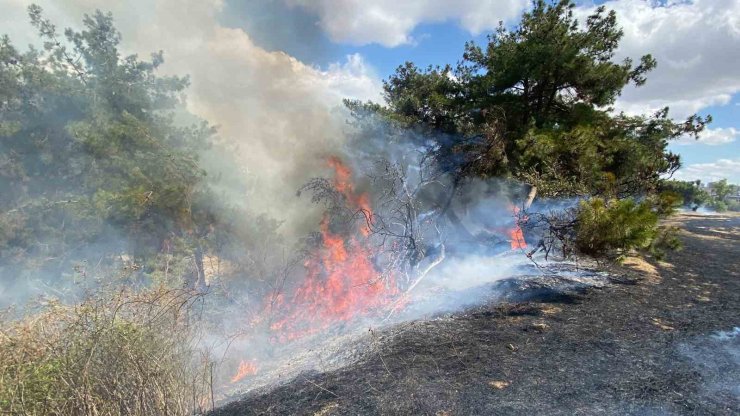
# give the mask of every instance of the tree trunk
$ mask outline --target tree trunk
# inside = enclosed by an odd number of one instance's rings
[[[198,243],[195,248],[193,254],[191,266],[187,275],[187,280],[185,283],[187,287],[197,292],[202,293],[206,291],[208,286],[206,280],[203,262],[203,251],[201,245]]]
[[[535,198],[537,193],[537,187],[533,185],[530,185],[530,188],[528,193],[527,198],[524,202],[523,208],[525,210],[529,209]]]

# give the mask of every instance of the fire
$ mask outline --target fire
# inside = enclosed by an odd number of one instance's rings
[[[290,293],[281,293],[266,300],[274,320],[269,326],[274,342],[288,342],[319,333],[335,325],[361,317],[386,312],[393,307],[402,306],[401,292],[393,276],[381,277],[382,273],[373,261],[377,254],[369,240],[373,212],[368,194],[355,191],[351,169],[336,157],[330,157],[327,164],[334,170],[333,188],[342,195],[348,207],[364,214],[367,221],[359,221],[348,230],[339,231],[332,229],[332,219],[326,214],[320,222],[321,241],[304,263],[306,275],[298,287]],[[519,209],[512,205],[510,209],[515,219],[513,227],[505,230],[511,239],[511,249],[519,249],[527,247],[520,224],[527,219],[518,217]],[[257,371],[256,362],[242,360],[236,373],[230,381],[237,382]]]
[[[367,192],[358,194],[354,190],[354,186],[352,180],[352,171],[338,158],[333,156],[328,159],[328,165],[335,171],[334,188],[344,196],[351,207],[361,211],[366,217],[371,217],[372,211]],[[366,237],[370,234],[370,230],[367,223],[360,228],[360,232]]]
[[[242,360],[240,363],[236,373],[231,379],[231,383],[235,383],[239,381],[248,376],[256,374],[258,369],[256,363],[253,361],[248,361]]]
[[[511,243],[511,250],[520,249],[526,249],[527,245],[524,239],[523,233],[520,227],[517,225],[511,229],[510,233]]]
[[[374,253],[368,240],[370,229],[366,220],[348,235],[342,235],[331,230],[329,217],[325,215],[320,224],[321,245],[304,264],[307,274],[302,284],[287,302],[284,296],[278,298],[278,306],[289,311],[279,320],[270,325],[278,341],[288,341],[319,332],[337,323],[377,312],[391,304],[399,291],[393,279],[381,279],[381,274],[372,261]],[[335,173],[333,188],[344,196],[350,208],[360,210],[369,218],[373,215],[368,194],[355,192],[352,180],[352,172],[339,158],[333,157],[327,161]]]
[[[331,230],[331,218],[326,214],[320,223],[321,243],[304,263],[306,275],[299,287],[290,296],[283,293],[266,299],[265,304],[273,305],[269,309],[277,314],[278,319],[270,325],[273,341],[287,342],[317,333],[339,323],[349,321],[357,317],[385,311],[397,297],[400,292],[393,278],[381,278],[381,274],[373,262],[374,253],[369,242],[370,229],[369,220],[360,222],[350,232],[340,233]],[[330,157],[327,164],[334,170],[333,188],[343,196],[349,208],[362,212],[366,218],[373,218],[369,195],[356,192],[352,180],[352,170],[336,157]],[[256,362],[242,360],[236,373],[231,380],[233,384],[257,372]]]
[[[526,249],[527,245],[522,230],[520,226],[522,222],[526,221],[526,217],[520,218],[519,215],[519,207],[512,205],[510,209],[515,220],[514,226],[508,231],[511,243],[511,250],[522,249]]]

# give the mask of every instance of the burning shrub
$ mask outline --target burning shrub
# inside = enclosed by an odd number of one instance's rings
[[[193,341],[194,328],[189,319],[189,310],[195,298],[187,291],[161,289],[138,293],[122,291],[92,297],[76,305],[69,306],[54,302],[48,303],[39,311],[22,319],[6,323],[0,333],[0,413],[38,415],[97,414],[114,415],[175,415],[192,414],[204,405],[208,396],[210,362],[206,359],[198,359]]]

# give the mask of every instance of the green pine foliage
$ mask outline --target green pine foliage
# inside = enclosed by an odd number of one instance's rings
[[[537,1],[512,30],[501,25],[489,38],[486,46],[467,42],[462,59],[457,66],[446,65],[422,69],[410,62],[401,65],[385,83],[385,104],[346,101],[357,121],[363,121],[370,114],[392,124],[415,130],[436,139],[434,157],[441,168],[454,175],[457,181],[495,177],[511,178],[534,187],[539,197],[598,197],[587,211],[583,205],[585,223],[581,229],[626,233],[627,229],[612,228],[609,224],[616,218],[624,219],[629,235],[614,236],[625,244],[587,239],[579,247],[594,255],[616,246],[647,247],[655,236],[653,215],[645,204],[634,202],[659,194],[664,178],[680,168],[680,157],[668,150],[669,141],[685,135],[697,136],[712,119],[694,115],[681,122],[672,121],[667,108],[652,114],[634,116],[613,112],[612,106],[624,88],[631,84],[639,87],[647,82],[647,73],[658,65],[651,55],[616,62],[615,53],[623,36],[614,12],[601,5],[582,23],[574,15],[575,4],[572,0]]]
[[[692,182],[688,181],[670,180],[666,180],[661,183],[659,189],[663,192],[669,192],[675,194],[681,199],[681,205],[696,211],[701,206],[709,202],[711,198],[709,194],[701,187],[701,181],[696,181]]]
[[[186,125],[174,122],[184,114],[183,99],[188,77],[161,76],[157,72],[164,59],[162,52],[153,53],[149,60],[122,55],[118,48],[122,37],[115,28],[112,15],[100,12],[84,17],[82,31],[66,30],[61,35],[53,24],[44,18],[40,7],[33,5],[28,8],[31,21],[44,43],[42,49],[18,50],[6,35],[0,39],[0,221],[0,273],[21,280],[38,278],[57,279],[81,262],[107,266],[115,256],[131,258],[133,263],[149,265],[141,273],[156,274],[161,265],[151,263],[165,247],[180,249],[174,255],[183,258],[214,249],[214,229],[225,222],[213,208],[214,195],[198,156],[213,145],[215,129],[205,123]],[[203,270],[194,270],[188,284],[203,280]]]
[[[593,198],[581,202],[577,208],[574,243],[577,250],[582,253],[599,257],[603,256],[618,258],[631,251],[639,251],[648,252],[660,258],[664,256],[666,249],[676,250],[680,248],[675,229],[661,226],[659,222],[660,218],[670,214],[679,202],[675,195],[663,194],[656,198],[639,201],[631,198],[606,200],[602,198]]]
[[[631,58],[617,63],[613,58],[624,32],[617,26],[615,13],[600,7],[581,26],[573,14],[574,2],[567,0],[549,2],[535,1],[532,11],[524,14],[520,25],[510,30],[502,26],[490,36],[487,45],[466,44],[462,61],[456,66],[420,68],[409,62],[401,66],[385,83],[385,105],[348,101],[347,105],[355,114],[371,112],[407,127],[440,137],[437,159],[458,161],[456,174],[463,178],[509,176],[537,187],[540,196],[555,197],[579,195],[636,196],[655,191],[662,175],[674,172],[680,165],[679,157],[667,150],[668,141],[683,135],[697,135],[711,119],[692,116],[684,122],[672,122],[666,108],[652,115],[632,116],[613,113],[610,108],[624,87],[630,84],[641,86],[647,81],[646,74],[657,65],[650,55],[642,56],[636,64]]]
[[[601,198],[594,198],[580,203],[578,214],[578,221],[576,231],[576,247],[581,253],[594,254],[618,252],[631,249],[647,249],[657,234],[658,216],[652,209],[652,205],[647,201],[638,202],[632,199],[614,200],[607,201]]]

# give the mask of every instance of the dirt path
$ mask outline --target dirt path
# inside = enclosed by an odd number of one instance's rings
[[[624,267],[614,268],[615,283],[605,288],[516,305],[489,305],[441,319],[406,324],[378,333],[377,349],[354,366],[327,373],[306,375],[266,393],[254,394],[217,410],[213,415],[340,415],[551,415],[556,414],[717,415],[740,415],[740,327],[740,292],[740,215],[701,216],[685,214],[673,220],[683,227],[684,251],[669,254],[666,263],[629,260]]]

